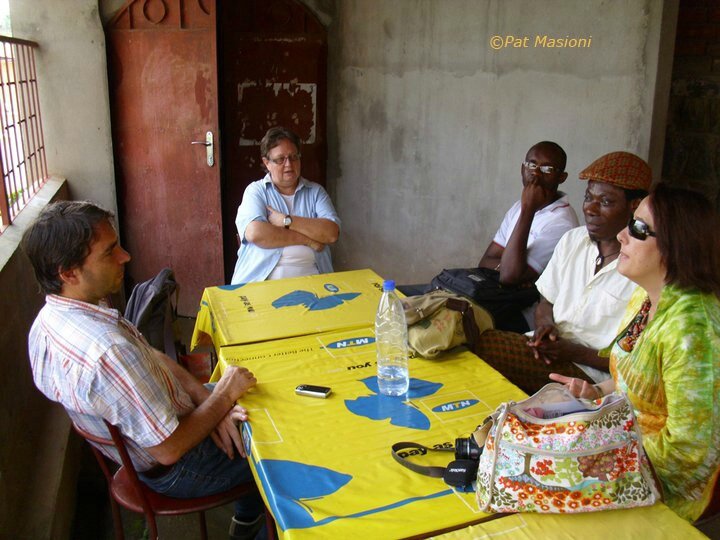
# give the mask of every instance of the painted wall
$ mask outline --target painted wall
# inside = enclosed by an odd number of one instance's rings
[[[114,212],[117,208],[115,189],[104,35],[98,9],[98,0],[9,0],[13,35],[40,43],[36,55],[41,110],[49,173],[67,177],[73,199],[91,199]]]
[[[564,187],[579,215],[584,184],[577,179],[578,172],[597,157],[612,150],[629,150],[647,158],[653,150],[653,167],[659,172],[662,144],[657,149],[652,128],[654,120],[662,143],[666,108],[653,109],[656,91],[667,94],[669,67],[658,63],[662,29],[672,40],[675,22],[663,29],[663,3],[659,0],[543,0],[408,0],[389,2],[382,0],[338,0],[330,30],[329,168],[330,188],[343,222],[342,238],[333,253],[337,270],[370,266],[380,274],[405,283],[426,281],[444,267],[476,265],[506,212],[521,192],[520,166],[528,148],[540,140],[555,140],[567,150],[569,178]],[[586,38],[586,47],[554,48],[542,45],[545,34],[549,38]]]
[[[674,37],[674,21],[663,23],[678,1],[644,0],[432,0],[306,0],[307,4],[329,28],[329,188],[345,225],[334,255],[337,269],[369,267],[405,282],[426,280],[444,266],[472,265],[478,260],[507,209],[520,194],[519,166],[528,147],[542,139],[556,140],[567,149],[569,180],[564,187],[578,211],[583,190],[576,173],[600,154],[617,149],[636,151],[660,171],[671,58],[659,55],[663,38]],[[40,42],[37,58],[49,168],[68,178],[73,198],[89,198],[116,209],[104,40],[100,18],[106,19],[125,3],[121,0],[15,0],[10,3],[14,35]],[[586,48],[544,48],[534,40],[540,36],[585,38],[591,42]],[[509,45],[494,51],[489,40],[497,35]]]

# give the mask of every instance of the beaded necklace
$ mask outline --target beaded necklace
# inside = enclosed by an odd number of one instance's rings
[[[618,345],[626,352],[631,352],[633,349],[641,333],[647,325],[648,315],[651,305],[650,300],[648,296],[643,303],[638,313],[628,326],[628,327],[623,337],[618,340]]]

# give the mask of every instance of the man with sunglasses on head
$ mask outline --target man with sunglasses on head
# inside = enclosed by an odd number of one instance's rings
[[[236,221],[240,244],[237,261],[231,283],[235,284],[333,272],[329,245],[337,241],[340,228],[340,221],[328,194],[321,185],[301,177],[300,139],[295,133],[282,127],[274,127],[267,132],[261,141],[260,149],[262,161],[267,174],[263,179],[255,181],[246,188],[237,214]]]
[[[481,335],[476,351],[478,355],[526,392],[533,393],[549,382],[548,376],[551,371],[597,383],[609,378],[607,358],[599,356],[598,351],[608,346],[616,334],[618,325],[635,285],[616,271],[617,259],[621,247],[616,236],[628,223],[641,200],[647,195],[652,179],[650,166],[636,155],[626,152],[613,152],[600,157],[579,174],[579,178],[588,181],[583,204],[586,225],[567,232],[557,245],[547,267],[535,283],[542,297],[534,312],[535,331],[526,335],[490,330]],[[638,224],[634,234],[643,234]]]

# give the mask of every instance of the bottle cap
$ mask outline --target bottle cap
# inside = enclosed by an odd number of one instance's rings
[[[392,291],[395,289],[395,281],[393,280],[384,280],[383,285],[383,292],[387,292]]]

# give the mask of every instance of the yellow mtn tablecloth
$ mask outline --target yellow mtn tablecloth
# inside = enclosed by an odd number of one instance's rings
[[[561,539],[602,540],[638,540],[642,539],[663,540],[691,540],[707,538],[703,534],[677,515],[661,502],[649,507],[589,513],[560,515],[516,514],[476,525],[460,530],[433,537],[438,540],[555,540]]]
[[[502,401],[525,398],[525,394],[467,350],[460,348],[433,361],[416,358],[410,360],[411,385],[408,400],[381,396],[377,393],[374,333],[371,327],[249,345],[223,347],[218,354],[221,370],[229,363],[250,367],[258,379],[258,386],[240,400],[251,413],[243,433],[250,452],[252,465],[265,500],[285,538],[400,538],[476,521],[488,516],[479,512],[473,493],[456,493],[440,479],[426,477],[404,468],[393,460],[389,449],[394,442],[413,441],[428,446],[453,444],[456,437],[467,436]],[[294,388],[302,383],[333,387],[333,394],[326,400],[295,395]],[[444,466],[455,457],[452,452],[438,452],[419,458],[422,464]]]
[[[382,289],[383,279],[371,270],[367,269],[237,285],[230,285],[208,288],[204,291],[191,343],[191,350],[198,346],[212,342],[217,350],[222,346],[257,342],[363,326],[373,324]]]

